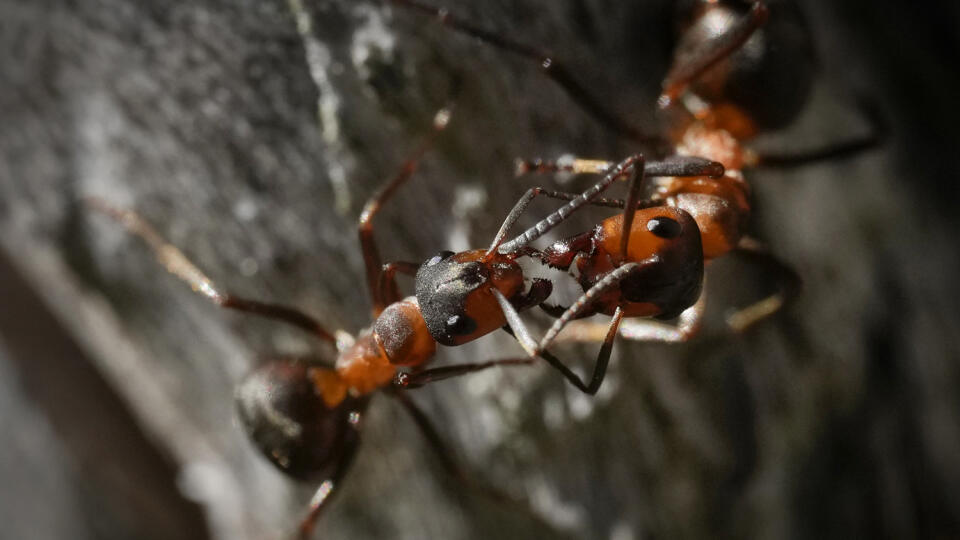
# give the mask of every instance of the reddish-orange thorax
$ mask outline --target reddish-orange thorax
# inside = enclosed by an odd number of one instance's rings
[[[378,343],[372,330],[368,329],[361,332],[356,338],[355,342],[344,349],[338,356],[334,369],[350,392],[361,395],[369,393],[385,385],[389,384],[396,372],[396,366],[390,362],[382,347]]]
[[[655,196],[663,200],[668,204],[685,210],[692,215],[700,228],[704,255],[707,260],[721,256],[735,248],[743,234],[750,215],[749,188],[745,182],[741,171],[745,160],[744,151],[739,139],[723,128],[711,126],[712,121],[708,119],[691,121],[681,130],[677,143],[677,154],[699,156],[722,163],[727,171],[722,178],[698,177],[671,178],[660,183]]]
[[[400,366],[416,366],[428,362],[436,353],[436,343],[428,332],[415,297],[408,297],[386,307],[371,327],[360,332],[352,343],[342,345],[333,370],[316,367],[311,373],[311,377],[318,392],[330,408],[338,405],[348,393],[355,396],[368,394],[384,386],[390,384]]]

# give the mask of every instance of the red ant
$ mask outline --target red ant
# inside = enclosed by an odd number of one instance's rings
[[[867,137],[811,152],[787,156],[762,156],[744,147],[742,141],[764,130],[780,127],[792,121],[804,106],[812,81],[812,47],[807,29],[790,3],[777,3],[776,25],[764,28],[771,13],[764,0],[745,3],[711,0],[692,1],[673,63],[662,84],[663,91],[658,102],[672,124],[669,137],[652,136],[623,122],[574,78],[567,67],[550,54],[457,19],[446,10],[414,0],[390,0],[395,4],[433,16],[444,26],[533,61],[580,106],[612,129],[654,149],[654,154],[675,153],[682,156],[699,156],[722,163],[725,172],[712,175],[670,178],[651,186],[644,185],[642,154],[616,164],[600,160],[575,159],[568,164],[536,160],[519,162],[518,173],[559,171],[607,174],[603,180],[580,195],[551,192],[540,187],[529,190],[513,212],[521,211],[538,193],[572,201],[516,238],[499,246],[501,254],[523,249],[632,169],[626,200],[600,202],[625,209],[623,214],[606,220],[593,231],[556,242],[539,256],[546,265],[565,270],[574,267],[584,294],[567,309],[542,306],[558,319],[539,342],[533,339],[516,310],[503,298],[499,302],[513,333],[531,357],[542,356],[584,392],[595,393],[602,382],[616,334],[635,340],[673,342],[686,341],[699,331],[706,303],[701,291],[703,264],[731,252],[742,253],[781,275],[782,290],[727,317],[731,330],[742,331],[779,310],[799,286],[799,276],[745,233],[750,214],[749,189],[741,172],[744,167],[759,165],[791,165],[852,154],[878,144],[880,133],[878,117],[867,110],[876,132]],[[603,342],[589,385],[545,351],[567,326],[563,340]],[[613,318],[606,326],[575,320],[600,312]],[[678,318],[675,327],[650,320],[622,320],[626,317]],[[697,231],[698,245],[680,241],[691,230]]]
[[[373,301],[373,324],[353,336],[344,331],[329,332],[315,319],[296,308],[248,299],[221,291],[199,268],[136,213],[115,207],[100,199],[87,199],[87,206],[110,217],[147,243],[163,267],[217,305],[292,324],[337,347],[338,354],[333,364],[313,359],[273,359],[258,367],[239,384],[236,395],[239,418],[252,441],[273,464],[295,479],[321,482],[298,529],[299,537],[308,538],[322,509],[347,471],[359,442],[360,421],[372,393],[382,389],[400,401],[438,454],[442,466],[453,476],[468,482],[470,478],[455,462],[426,416],[400,391],[390,385],[396,377],[399,386],[414,386],[500,365],[529,364],[532,358],[507,359],[423,369],[436,353],[437,344],[452,346],[467,343],[504,326],[509,315],[543,303],[553,290],[550,280],[536,278],[525,291],[525,275],[515,260],[522,256],[542,257],[535,249],[504,245],[506,233],[521,215],[532,196],[523,198],[508,216],[489,249],[439,253],[421,265],[399,262],[382,264],[372,222],[382,207],[412,175],[430,143],[429,138],[404,164],[399,173],[387,182],[366,204],[359,218],[358,232],[365,265],[367,286]],[[634,177],[722,174],[722,165],[696,157],[648,163],[631,158],[613,167],[603,180],[609,184],[630,168]],[[686,223],[689,233],[673,240],[681,259],[699,260],[700,238],[692,219],[679,210],[650,209],[659,215],[665,212]],[[398,272],[416,276],[416,296],[402,297],[395,279]],[[445,108],[435,118],[433,136],[446,127],[450,115]],[[560,221],[590,198],[579,197],[561,214]],[[693,265],[691,280],[698,284],[702,274],[702,265]],[[659,244],[647,248],[669,255],[671,250]],[[547,353],[550,362],[564,370],[563,365]],[[676,276],[671,265],[661,273]]]

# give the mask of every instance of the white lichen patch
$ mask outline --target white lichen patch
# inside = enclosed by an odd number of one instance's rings
[[[112,204],[122,207],[132,207],[135,198],[129,183],[125,182],[121,175],[121,169],[126,160],[126,151],[117,144],[122,138],[126,128],[123,115],[105,95],[97,93],[88,93],[76,109],[78,114],[77,128],[81,151],[76,153],[79,190],[85,196],[94,196],[107,200]]]
[[[568,530],[578,530],[584,527],[586,520],[586,511],[582,506],[571,504],[560,499],[558,492],[541,477],[531,478],[527,481],[527,490],[530,495],[531,506],[545,519],[558,528]]]
[[[311,78],[318,91],[317,112],[322,139],[330,146],[332,158],[327,161],[327,173],[334,195],[336,209],[341,214],[346,214],[349,210],[351,202],[351,195],[348,182],[348,168],[353,168],[342,146],[339,117],[342,101],[330,78],[330,73],[342,71],[343,67],[334,62],[330,49],[316,36],[311,19],[311,15],[301,0],[288,0],[288,4],[295,19],[297,30],[303,42],[308,70]]]
[[[354,67],[362,79],[369,79],[371,75],[368,63],[372,58],[377,58],[388,63],[393,60],[396,41],[395,37],[385,23],[383,12],[372,5],[359,4],[354,7],[352,14],[361,22],[354,31],[350,51],[351,60]]]
[[[464,251],[474,248],[470,243],[471,223],[471,217],[487,203],[487,194],[485,189],[476,185],[457,186],[454,196],[452,211],[454,222],[449,229],[446,242],[450,249],[457,252]]]

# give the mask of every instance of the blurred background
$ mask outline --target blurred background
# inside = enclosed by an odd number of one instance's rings
[[[0,538],[279,538],[295,524],[312,490],[285,478],[251,449],[235,419],[232,388],[257,362],[278,354],[331,354],[308,337],[280,325],[220,311],[162,270],[142,244],[78,204],[81,196],[97,195],[142,213],[224,288],[247,296],[300,306],[330,326],[355,332],[370,322],[354,225],[364,201],[417,144],[458,79],[462,84],[453,121],[412,181],[377,219],[377,235],[387,260],[423,261],[438,250],[486,246],[514,201],[532,184],[554,185],[554,178],[513,178],[514,158],[573,154],[617,160],[637,148],[599,124],[529,63],[445,30],[425,19],[371,0],[80,2],[1,0],[0,16]],[[811,98],[797,123],[758,139],[757,147],[787,152],[860,136],[871,128],[854,103],[861,94],[877,102],[890,131],[883,147],[856,156],[802,167],[749,170],[756,210],[752,231],[804,277],[803,295],[788,310],[740,337],[724,333],[722,313],[772,290],[771,276],[731,259],[710,267],[710,315],[703,335],[683,346],[617,342],[608,380],[596,398],[583,397],[546,366],[498,370],[444,382],[412,393],[465,464],[492,485],[530,504],[499,504],[447,478],[397,402],[379,395],[367,415],[362,449],[339,495],[319,524],[317,538],[843,538],[960,538],[960,374],[956,181],[959,6],[952,3],[798,1],[816,43],[818,69]],[[673,1],[541,0],[472,2],[444,0],[451,12],[565,58],[580,80],[633,125],[655,127],[654,102],[676,41]],[[441,350],[437,364],[520,355],[509,336],[491,335],[470,346]],[[584,230],[611,212],[586,209],[559,234]],[[558,349],[567,359],[593,360],[597,347]],[[556,205],[537,202],[524,225]],[[582,190],[591,179],[575,179],[564,187]]]

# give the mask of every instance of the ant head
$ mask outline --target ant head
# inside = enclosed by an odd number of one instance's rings
[[[514,254],[503,255],[497,254],[485,259],[486,250],[474,250],[454,254],[448,251],[442,252],[425,262],[418,271],[416,277],[416,296],[424,319],[431,335],[439,343],[450,346],[468,342],[503,326],[506,322],[501,309],[490,288],[496,287],[508,300],[523,290],[523,274],[521,269],[513,260]]]
[[[616,215],[603,222],[598,238],[600,242],[599,247],[616,260],[638,262],[655,257],[662,260],[698,258],[702,259],[701,233],[696,222],[690,214],[683,210],[666,205],[636,210],[631,228],[627,254],[623,257],[620,252],[620,245],[623,232],[623,215]]]
[[[615,216],[604,221],[599,232],[597,245],[599,252],[606,252],[611,259],[640,263],[641,270],[623,281],[620,286],[624,299],[630,302],[644,303],[657,306],[660,318],[671,318],[696,301],[699,296],[704,266],[700,231],[694,218],[684,210],[672,207],[663,206],[638,210],[634,216],[626,258],[620,256],[620,245],[622,234],[622,216]]]
[[[237,388],[235,398],[240,420],[250,438],[266,457],[280,469],[292,477],[307,481],[321,481],[329,478],[352,458],[359,440],[359,422],[368,400],[347,395],[345,386],[339,383],[336,373],[328,369],[309,365],[300,361],[279,359],[269,361],[249,374]]]
[[[815,55],[810,31],[802,12],[794,1],[786,0],[769,0],[769,19],[747,42],[726,61],[721,62],[700,76],[691,86],[691,91],[711,105],[719,127],[728,128],[744,139],[758,129],[773,129],[785,126],[798,116],[810,94],[815,72]],[[694,16],[681,19],[685,22],[675,58],[680,58],[708,40],[725,31],[749,10],[752,2],[734,1],[699,3],[690,11]]]

